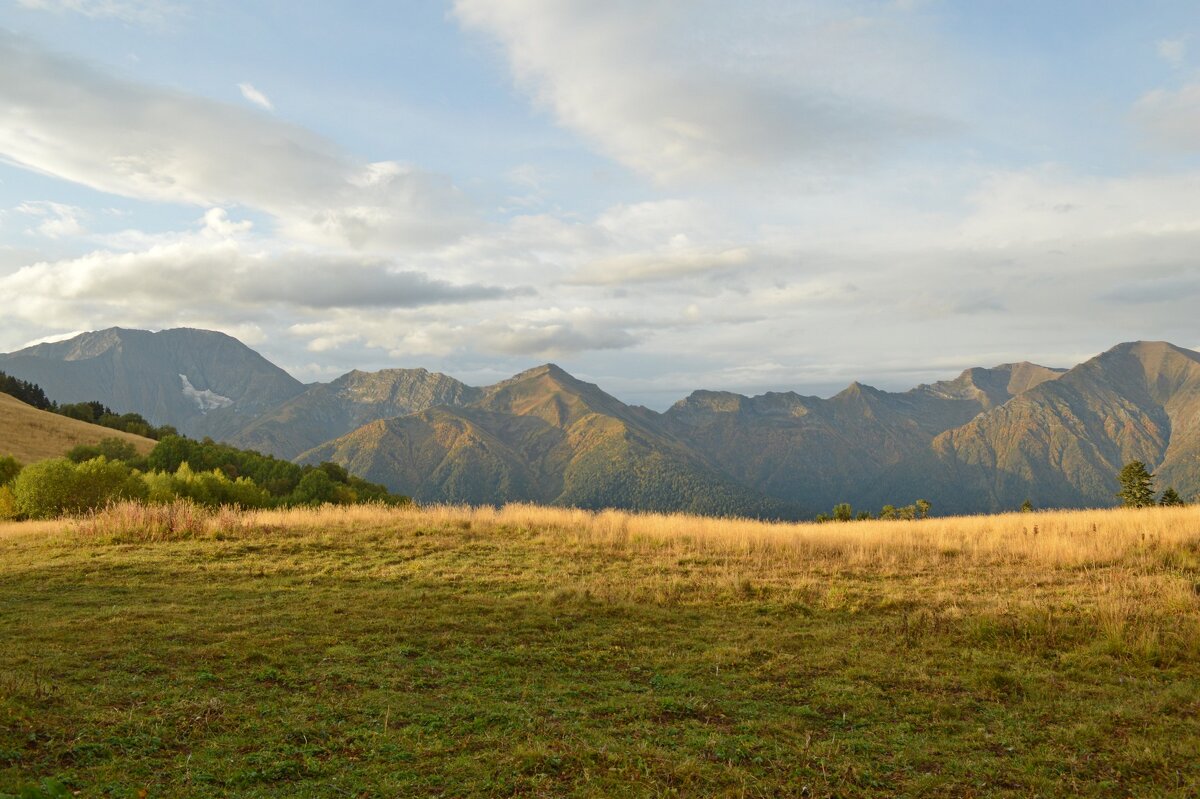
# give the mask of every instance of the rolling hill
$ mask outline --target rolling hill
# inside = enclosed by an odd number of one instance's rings
[[[148,453],[157,443],[151,439],[103,427],[34,408],[6,394],[0,393],[0,455],[9,455],[26,464],[63,455],[76,446],[83,444],[93,445],[106,438],[117,438],[132,443],[140,453]]]

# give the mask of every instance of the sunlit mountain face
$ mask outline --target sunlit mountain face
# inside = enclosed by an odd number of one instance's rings
[[[775,518],[805,518],[844,502],[866,511],[928,499],[941,514],[1014,510],[1027,500],[1041,507],[1102,507],[1116,504],[1117,472],[1132,459],[1151,465],[1162,483],[1190,498],[1200,493],[1200,354],[1163,342],[1126,342],[1067,370],[1023,362],[967,369],[957,377],[894,393],[857,382],[828,398],[781,391],[753,396],[703,389],[693,391],[662,413],[627,402],[551,363],[480,388],[420,367],[349,372],[329,382],[302,384],[244,344],[224,334],[187,328],[157,332],[111,329],[0,356],[0,371],[38,384],[59,403],[94,400],[197,437],[205,436],[301,463],[333,462],[358,475],[424,502],[499,504],[515,501]]]

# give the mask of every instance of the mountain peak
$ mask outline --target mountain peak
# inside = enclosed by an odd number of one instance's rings
[[[844,389],[833,397],[832,399],[844,398],[845,399],[879,396],[886,393],[874,387],[859,381],[853,381]]]
[[[629,413],[628,406],[605,392],[596,385],[580,380],[553,363],[547,363],[523,371],[506,380],[484,389],[485,395],[480,402],[482,407],[501,412],[537,416],[557,426],[567,426],[583,416],[597,411],[620,416]]]

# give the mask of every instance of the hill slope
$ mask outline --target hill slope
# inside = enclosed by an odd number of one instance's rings
[[[0,371],[39,384],[52,400],[63,403],[97,400],[119,411],[140,413],[155,425],[171,424],[187,435],[226,438],[259,414],[304,390],[301,383],[234,338],[221,333],[185,328],[153,332],[115,328],[80,335],[60,342],[42,344],[0,356]]]
[[[34,408],[6,394],[0,394],[0,455],[11,455],[24,464],[64,455],[74,447],[83,444],[93,445],[106,438],[117,438],[132,443],[141,454],[148,453],[157,443],[150,439],[73,419]]]

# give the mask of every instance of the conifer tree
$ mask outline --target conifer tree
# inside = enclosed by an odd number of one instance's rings
[[[1140,508],[1154,505],[1154,475],[1148,471],[1144,463],[1136,460],[1128,463],[1124,466],[1118,476],[1121,488],[1117,495],[1125,507]]]

